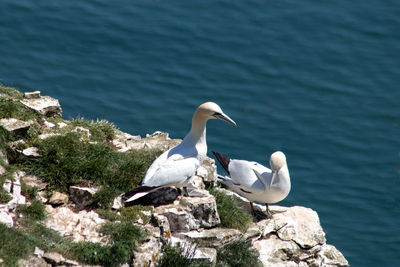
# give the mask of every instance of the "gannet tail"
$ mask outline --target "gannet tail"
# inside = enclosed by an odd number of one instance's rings
[[[121,198],[123,203],[128,204],[126,203],[132,202],[158,189],[159,187],[140,186],[139,186],[130,191],[123,194]]]
[[[230,174],[229,169],[228,165],[229,167],[230,160],[229,158],[217,152],[212,151],[212,152],[215,156],[221,165],[225,170],[228,174],[229,176]]]

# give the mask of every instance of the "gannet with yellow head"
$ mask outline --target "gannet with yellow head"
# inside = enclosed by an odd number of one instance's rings
[[[212,102],[206,102],[199,106],[192,117],[192,125],[191,129],[180,144],[166,151],[155,160],[149,168],[140,186],[126,193],[122,196],[122,200],[126,203],[131,202],[147,194],[160,188],[173,186],[178,187],[185,187],[190,179],[195,173],[198,168],[202,163],[207,153],[206,130],[206,124],[209,119],[219,119],[236,126],[236,123],[228,116],[227,116],[217,104]]]
[[[290,191],[291,187],[290,177],[285,154],[280,151],[275,151],[270,157],[270,169],[256,162],[243,160],[231,159],[217,152],[213,152],[217,159],[228,174],[230,176],[217,176],[221,182],[229,187],[239,194],[247,198],[250,202],[252,213],[255,214],[252,202],[254,201],[266,204],[266,214],[267,218],[272,217],[268,207],[268,204],[279,202],[286,198]]]

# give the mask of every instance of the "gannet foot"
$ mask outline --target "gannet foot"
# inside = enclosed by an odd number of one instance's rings
[[[189,195],[186,185],[184,188],[183,186],[184,196],[189,197]]]

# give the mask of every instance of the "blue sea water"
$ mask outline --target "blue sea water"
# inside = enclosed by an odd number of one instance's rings
[[[107,119],[126,132],[143,135],[159,130],[169,132],[172,138],[182,138],[189,129],[192,112],[204,101],[215,101],[239,124],[236,128],[219,121],[209,121],[207,130],[209,150],[215,150],[234,158],[254,160],[266,164],[270,153],[279,149],[286,153],[292,180],[292,192],[280,205],[302,205],[317,210],[329,244],[335,245],[354,266],[400,266],[400,2],[394,0],[324,1],[254,0],[242,1],[226,0],[180,1],[138,0],[53,1],[1,0],[0,5],[0,82],[27,91],[37,90],[60,100],[65,118]]]

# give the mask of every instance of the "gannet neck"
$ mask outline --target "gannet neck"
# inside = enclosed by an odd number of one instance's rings
[[[190,131],[184,139],[184,141],[194,143],[196,144],[200,142],[206,142],[206,124],[208,119],[209,118],[197,110],[193,116],[192,121],[192,126]]]

